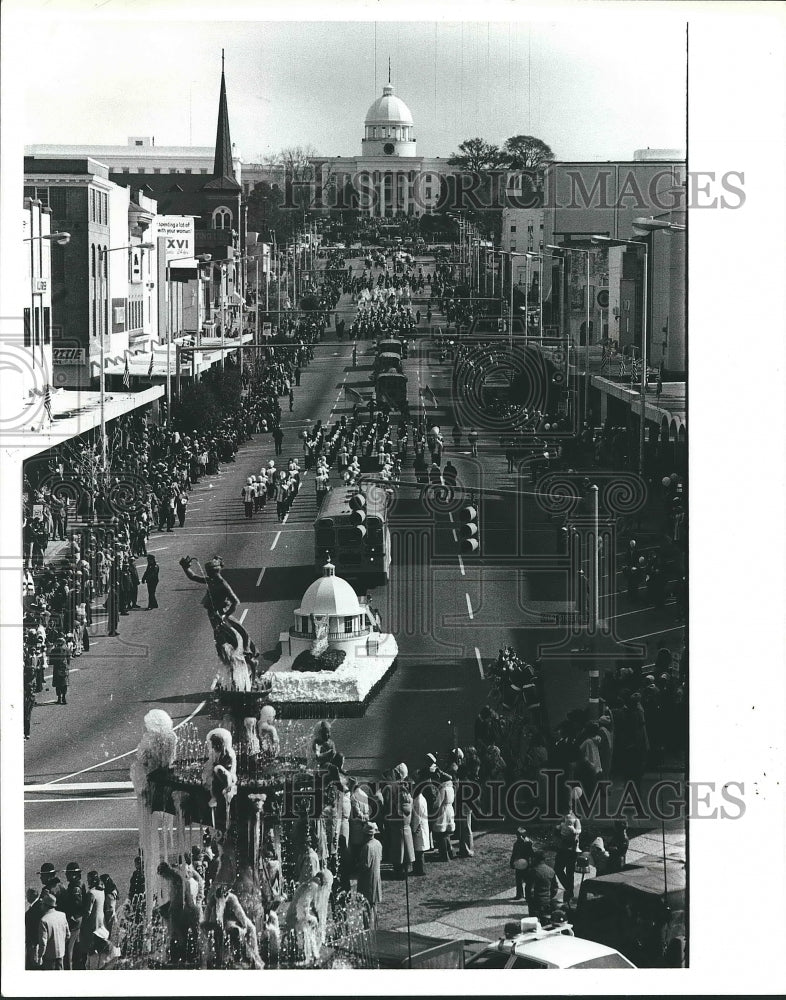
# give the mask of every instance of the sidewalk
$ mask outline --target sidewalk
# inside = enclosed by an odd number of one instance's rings
[[[503,936],[505,923],[528,915],[525,902],[514,900],[515,880],[509,865],[510,852],[514,837],[513,832],[481,831],[475,834],[475,857],[446,863],[427,863],[425,878],[409,877],[410,915],[410,931],[434,937],[451,939],[462,938],[469,944],[496,940]],[[407,931],[406,892],[403,881],[383,881],[383,898],[379,908],[380,928]],[[662,857],[661,830],[654,829],[632,837],[627,856],[627,865],[635,864],[644,857]],[[672,861],[685,862],[685,833],[681,830],[666,830],[666,857]],[[595,870],[591,867],[585,878],[595,877]],[[556,899],[561,900],[563,893],[561,887]],[[581,882],[576,878],[576,893]]]

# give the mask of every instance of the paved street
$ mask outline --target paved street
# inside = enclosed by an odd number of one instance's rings
[[[235,461],[193,487],[185,528],[151,535],[148,547],[162,565],[158,611],[135,610],[122,620],[120,637],[97,636],[89,653],[74,661],[68,706],[57,705],[52,691],[40,695],[26,752],[26,875],[30,885],[44,857],[62,868],[73,857],[102,859],[101,865],[124,878],[136,849],[135,806],[129,790],[92,790],[94,783],[125,782],[146,710],[163,706],[178,725],[193,720],[204,729],[200,714],[216,668],[210,628],[200,604],[201,588],[186,579],[177,563],[186,554],[204,561],[219,552],[225,560],[227,577],[241,600],[243,622],[267,660],[276,659],[278,632],[287,629],[302,592],[315,577],[313,528],[316,506],[313,476],[307,476],[284,524],[278,524],[272,503],[251,521],[245,519],[239,493],[244,481],[274,455],[269,435],[258,435],[241,447]],[[511,474],[497,441],[481,436],[479,458],[472,458],[466,441],[456,450],[448,434],[453,423],[450,359],[441,360],[425,330],[405,365],[413,414],[420,405],[446,435],[445,459],[451,458],[466,488],[481,488],[481,556],[459,556],[451,515],[427,510],[407,468],[391,518],[393,560],[389,585],[373,591],[385,625],[398,637],[399,667],[360,719],[337,719],[333,732],[353,774],[372,778],[401,759],[417,765],[428,752],[471,741],[474,719],[488,692],[486,667],[501,646],[511,645],[527,658],[536,657],[538,643],[558,641],[561,626],[538,624],[542,608],[564,607],[568,592],[568,560],[556,555],[555,529],[535,503],[527,469]],[[304,369],[293,412],[283,414],[284,459],[302,454],[298,431],[320,417],[325,423],[350,412],[355,398],[344,391],[369,392],[373,342],[358,342],[358,368],[351,368],[352,343],[329,332],[315,350],[314,362]],[[653,648],[658,637],[671,638],[676,649],[682,628],[674,622],[674,609],[628,605],[620,576],[614,612],[618,637],[639,639]],[[314,723],[285,719],[279,728],[290,746],[304,745]],[[349,323],[355,306],[345,294],[338,307]],[[564,691],[567,706],[576,692]]]

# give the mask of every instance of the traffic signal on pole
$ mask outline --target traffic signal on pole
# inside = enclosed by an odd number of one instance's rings
[[[480,549],[480,541],[477,504],[471,502],[459,510],[459,532],[461,552],[465,554],[478,554]]]

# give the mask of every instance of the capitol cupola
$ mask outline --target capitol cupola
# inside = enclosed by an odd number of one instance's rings
[[[383,88],[383,94],[370,106],[365,119],[365,133],[362,143],[362,156],[399,157],[414,157],[416,153],[416,143],[414,135],[414,124],[411,112],[405,103],[395,95],[393,86],[389,81]]]

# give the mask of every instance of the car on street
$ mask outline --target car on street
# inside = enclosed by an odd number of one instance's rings
[[[521,922],[521,933],[511,933],[511,926],[506,927],[506,936],[495,943],[483,948],[465,961],[465,968],[490,970],[507,969],[631,969],[636,967],[615,949],[574,935],[572,927],[565,923],[545,927],[533,918],[524,918]]]

